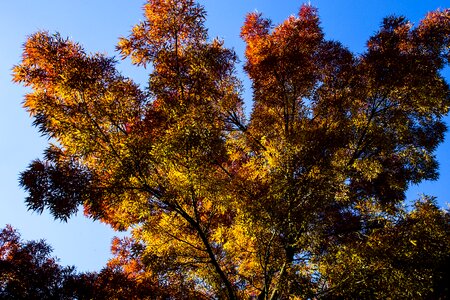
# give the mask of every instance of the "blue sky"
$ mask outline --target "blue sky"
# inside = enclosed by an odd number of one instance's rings
[[[11,224],[20,231],[24,239],[45,239],[54,249],[54,253],[63,265],[75,265],[79,271],[99,270],[110,256],[109,250],[111,237],[118,234],[104,225],[85,218],[81,213],[67,223],[56,222],[46,213],[40,215],[27,211],[24,202],[25,194],[18,186],[18,175],[34,159],[40,157],[47,141],[31,125],[32,121],[20,105],[27,90],[11,82],[11,67],[19,62],[23,44],[27,36],[38,30],[46,30],[60,33],[83,45],[88,52],[97,52],[106,53],[111,56],[117,56],[114,50],[118,37],[127,35],[133,25],[143,19],[142,10],[143,0],[78,0],[74,1],[40,0],[15,0],[13,1],[0,1],[0,35],[2,39],[0,49],[0,156],[2,160],[0,166],[0,229],[6,224]],[[403,15],[416,24],[428,11],[450,6],[448,0],[352,0],[345,1],[335,0],[311,0],[311,4],[318,8],[326,38],[340,41],[356,53],[363,53],[366,39],[377,30],[383,17],[389,15]],[[202,0],[208,12],[207,26],[210,30],[210,36],[224,38],[226,46],[234,48],[241,60],[243,60],[244,45],[239,36],[239,31],[246,13],[257,10],[278,23],[290,15],[296,14],[303,1],[285,0]],[[449,200],[447,186],[450,182],[450,139],[438,149],[437,156],[440,163],[440,179],[435,182],[426,182],[410,188],[407,198],[414,199],[421,193],[437,196],[440,204],[444,207]],[[143,85],[146,81],[146,70],[132,67],[128,61],[122,61],[119,66],[124,75],[132,78]],[[251,94],[249,82],[238,66],[247,92],[244,95],[248,108],[251,108]],[[450,82],[450,73],[448,67],[444,75]]]

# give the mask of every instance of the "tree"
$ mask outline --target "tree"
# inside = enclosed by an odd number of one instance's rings
[[[73,268],[67,267],[60,267],[54,258],[50,257],[51,249],[44,241],[40,241],[22,242],[17,232],[11,226],[7,226],[0,232],[0,299],[68,299],[64,289],[65,282],[75,274]]]
[[[30,210],[41,211],[46,208],[57,218],[65,220],[82,204],[86,215],[110,224],[114,228],[132,230],[132,240],[123,243],[124,255],[116,264],[128,268],[138,262],[140,273],[155,276],[159,282],[189,290],[198,297],[228,299],[248,298],[273,299],[343,296],[335,291],[342,286],[344,295],[354,295],[359,287],[382,286],[381,278],[366,273],[366,264],[357,264],[347,256],[353,252],[375,262],[377,255],[363,252],[372,247],[375,253],[395,242],[390,234],[400,228],[404,248],[413,247],[407,236],[421,233],[429,216],[424,214],[417,228],[398,221],[408,215],[402,208],[408,184],[437,178],[437,164],[433,152],[443,140],[446,128],[442,118],[448,111],[450,100],[449,87],[439,72],[449,61],[450,10],[431,12],[415,27],[402,17],[386,17],[379,31],[369,39],[366,53],[357,56],[337,42],[325,40],[316,10],[308,5],[302,6],[298,15],[275,27],[259,13],[248,14],[241,35],[247,44],[245,69],[254,84],[253,108],[248,121],[243,111],[240,82],[235,73],[236,53],[224,47],[222,40],[208,40],[203,7],[192,0],[148,0],[144,8],[145,20],[133,28],[129,37],[121,38],[117,47],[123,58],[130,57],[135,65],[149,66],[149,86],[143,90],[115,69],[115,61],[100,54],[86,54],[81,46],[56,34],[41,32],[31,35],[25,44],[21,63],[14,68],[14,80],[32,88],[32,92],[26,95],[24,105],[34,119],[34,123],[51,142],[42,160],[35,160],[21,176],[20,183],[28,192],[27,203]],[[413,295],[420,295],[444,278],[435,264],[419,263],[421,271],[440,275],[424,281]],[[388,264],[400,273],[385,290],[392,293],[412,272],[404,267],[409,258],[402,255],[401,264]],[[448,239],[448,216],[440,211],[438,219],[447,220],[431,243]],[[350,280],[336,275],[336,269],[356,268]],[[427,248],[416,249],[422,256],[427,249],[437,249],[448,256],[448,248]],[[385,241],[378,245],[372,239]],[[356,284],[363,277],[364,285]],[[358,241],[360,235],[370,236]]]
[[[99,272],[83,273],[77,273],[74,267],[64,267],[58,264],[58,259],[51,256],[52,248],[44,241],[22,241],[18,232],[8,225],[0,232],[0,299],[76,299],[80,300],[101,299],[109,300],[114,299],[167,299],[174,295],[179,299],[188,299],[197,298],[197,295],[184,288],[159,285],[155,278],[143,273],[135,258],[133,271],[124,267],[127,265],[123,260],[119,266],[114,262],[126,256],[130,262],[132,258],[131,250],[122,243],[122,247],[113,247],[113,252],[115,256],[108,265]]]

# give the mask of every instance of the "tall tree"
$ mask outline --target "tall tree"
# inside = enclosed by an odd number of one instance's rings
[[[145,20],[133,28],[130,36],[120,39],[117,49],[137,65],[150,68],[148,89],[143,90],[116,70],[114,60],[98,54],[86,54],[81,46],[59,36],[42,31],[30,36],[25,45],[21,63],[14,68],[14,80],[32,88],[25,98],[25,106],[34,118],[34,123],[52,141],[42,160],[35,160],[21,176],[21,184],[29,193],[26,201],[30,209],[38,211],[48,208],[56,218],[67,219],[82,204],[87,215],[110,224],[114,228],[132,230],[132,240],[116,244],[122,256],[114,263],[137,274],[157,276],[159,282],[193,291],[197,297],[233,299],[242,298],[279,299],[294,297],[342,296],[333,292],[341,286],[347,287],[343,292],[354,295],[357,284],[335,274],[331,266],[344,270],[353,264],[342,252],[349,248],[364,256],[365,247],[373,245],[371,238],[385,240],[384,248],[390,245],[389,228],[400,228],[405,240],[419,229],[392,221],[406,214],[401,208],[408,184],[437,178],[437,164],[433,152],[442,141],[446,127],[442,120],[450,104],[449,86],[439,73],[449,60],[450,10],[429,13],[416,28],[403,18],[391,17],[385,19],[379,32],[369,39],[366,53],[357,56],[337,42],[325,40],[316,9],[308,5],[302,6],[298,15],[275,27],[259,13],[248,14],[241,35],[247,44],[245,70],[253,82],[254,102],[249,121],[244,116],[240,94],[241,85],[235,74],[236,55],[219,40],[208,40],[203,7],[191,0],[148,0],[144,8]],[[364,266],[356,264],[353,279],[364,278],[369,289],[371,279]],[[394,264],[389,264],[403,275],[392,281],[391,289],[406,278],[409,271]],[[441,279],[424,281],[419,294]],[[449,238],[446,224],[435,240]],[[436,265],[424,263],[421,268],[434,274]],[[359,235],[370,235],[355,247]],[[439,248],[444,258],[449,249]],[[378,236],[374,228],[384,228]],[[367,252],[368,260],[375,259]]]
[[[328,250],[328,246],[341,242],[347,233],[360,232],[371,226],[363,208],[369,203],[376,205],[380,212],[395,215],[409,185],[425,179],[435,179],[437,166],[433,152],[442,140],[446,128],[441,117],[447,113],[450,99],[448,86],[439,72],[448,61],[449,29],[449,11],[431,13],[415,28],[403,18],[390,17],[385,19],[379,32],[369,39],[366,53],[358,57],[337,42],[324,40],[316,9],[303,5],[297,17],[291,17],[275,28],[258,13],[249,14],[242,29],[242,36],[247,44],[245,69],[253,82],[254,104],[249,127],[250,133],[261,143],[252,149],[255,153],[244,167],[248,186],[256,188],[244,207],[252,208],[250,215],[263,224],[271,224],[259,239],[267,254],[265,263],[270,270],[264,278],[265,285],[284,286],[285,295],[298,292],[302,295],[310,289],[312,293],[319,288],[314,286],[316,271],[315,265]],[[305,288],[297,285],[306,281]]]

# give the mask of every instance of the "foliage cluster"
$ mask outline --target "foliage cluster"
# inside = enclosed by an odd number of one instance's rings
[[[145,20],[134,27],[129,36],[120,39],[117,48],[123,58],[130,57],[133,63],[149,69],[148,87],[143,89],[117,72],[114,60],[99,54],[87,54],[80,45],[56,35],[41,31],[30,36],[24,46],[22,61],[14,69],[14,80],[33,89],[26,95],[24,105],[34,119],[34,123],[51,141],[43,159],[34,161],[21,176],[20,183],[28,192],[27,203],[30,209],[40,211],[46,208],[57,218],[66,219],[82,205],[87,216],[101,220],[120,230],[131,230],[132,238],[117,243],[118,256],[114,261],[136,276],[153,279],[155,286],[176,286],[180,294],[208,299],[385,298],[444,297],[447,293],[449,250],[449,213],[438,210],[433,199],[420,200],[412,211],[404,210],[405,192],[410,184],[437,178],[437,163],[433,152],[443,140],[446,127],[442,119],[448,112],[450,101],[449,86],[439,72],[450,62],[450,10],[431,12],[415,27],[403,17],[388,17],[367,43],[367,50],[361,55],[354,54],[338,42],[325,39],[316,9],[308,5],[302,6],[298,14],[275,26],[259,13],[249,13],[240,33],[246,43],[245,70],[253,84],[253,106],[249,118],[244,114],[240,80],[236,76],[236,54],[217,39],[209,39],[204,23],[206,14],[203,7],[192,0],[148,0],[144,8]]]

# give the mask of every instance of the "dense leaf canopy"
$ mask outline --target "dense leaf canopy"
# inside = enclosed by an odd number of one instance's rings
[[[121,300],[136,299],[166,299],[172,296],[179,298],[196,298],[194,294],[188,292],[182,296],[176,288],[158,285],[156,281],[148,276],[137,276],[136,267],[133,272],[113,262],[121,257],[112,247],[117,257],[98,273],[77,273],[74,267],[64,267],[58,264],[57,259],[51,256],[51,247],[44,241],[22,241],[18,232],[8,225],[0,233],[0,299],[49,299],[86,300],[90,299],[109,300],[114,299]]]
[[[14,80],[32,88],[24,103],[35,124],[51,141],[43,159],[34,161],[21,176],[20,183],[28,192],[26,203],[31,210],[40,211],[47,208],[57,218],[65,220],[82,205],[87,216],[106,222],[116,229],[132,231],[131,239],[116,243],[117,256],[114,263],[134,274],[155,279],[154,286],[171,286],[180,292],[174,298],[189,295],[204,299],[373,298],[396,296],[400,298],[443,297],[447,294],[449,247],[449,216],[437,208],[432,198],[421,199],[410,212],[404,208],[405,192],[410,184],[437,178],[437,163],[433,152],[443,140],[446,127],[442,119],[449,112],[450,89],[440,72],[450,61],[450,10],[431,12],[415,27],[403,17],[388,17],[367,43],[367,50],[361,55],[354,54],[338,42],[324,39],[317,10],[309,5],[302,6],[298,14],[275,26],[259,13],[249,13],[240,33],[246,44],[245,69],[253,84],[253,107],[249,117],[244,114],[240,80],[236,76],[236,55],[219,40],[209,40],[204,23],[206,14],[203,7],[192,0],[148,0],[144,8],[145,19],[133,28],[129,36],[121,38],[117,47],[123,58],[130,57],[133,63],[149,70],[148,86],[143,89],[117,72],[114,60],[99,54],[87,54],[80,45],[55,34],[36,32],[26,41],[21,62],[14,69]]]

